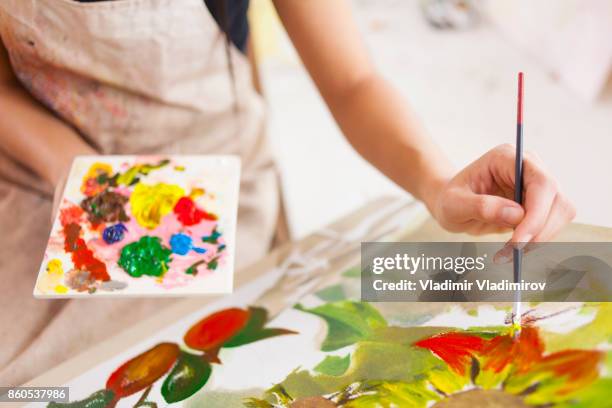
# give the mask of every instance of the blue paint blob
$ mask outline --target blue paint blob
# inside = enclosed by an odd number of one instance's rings
[[[173,253],[181,255],[185,255],[191,250],[202,254],[206,252],[206,249],[193,246],[193,242],[191,237],[182,233],[179,233],[172,235],[169,242]]]
[[[189,252],[192,247],[192,238],[182,233],[172,235],[169,242],[173,253],[181,255],[185,255]]]
[[[127,229],[124,224],[120,223],[113,225],[105,228],[102,235],[104,241],[108,244],[113,244],[122,240]]]

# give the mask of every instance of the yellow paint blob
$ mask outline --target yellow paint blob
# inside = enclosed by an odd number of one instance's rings
[[[130,197],[131,212],[140,226],[150,229],[154,229],[159,225],[163,217],[172,211],[177,201],[186,194],[180,186],[171,184],[159,183],[151,186],[141,183],[137,183]]]
[[[46,273],[42,275],[39,281],[37,286],[39,290],[43,293],[49,293],[54,292],[62,294],[67,292],[68,288],[63,285],[64,272],[63,268],[62,263],[59,259],[54,258],[49,261],[46,268]]]
[[[66,286],[62,285],[57,285],[54,290],[55,290],[56,293],[60,294],[64,294],[68,292],[68,288]]]
[[[98,192],[97,190],[101,190],[101,188],[97,188],[94,186],[92,186],[90,180],[95,179],[102,175],[111,176],[113,171],[112,166],[106,163],[96,162],[91,165],[86,174],[83,178],[81,186],[81,191],[87,195],[93,195]],[[91,191],[92,189],[97,191]]]
[[[49,276],[63,276],[64,273],[61,261],[58,259],[53,259],[48,262],[46,270]]]
[[[195,200],[196,198],[205,194],[205,190],[201,188],[193,188],[190,193],[189,196],[191,199]]]

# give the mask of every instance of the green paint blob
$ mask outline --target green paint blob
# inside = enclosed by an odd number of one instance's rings
[[[162,276],[168,270],[168,264],[171,260],[171,250],[161,244],[161,238],[152,236],[143,236],[140,240],[127,245],[122,249],[118,265],[124,269],[127,273],[133,277],[141,277],[142,275],[157,276]]]
[[[161,392],[166,402],[172,403],[184,400],[197,392],[207,383],[212,371],[210,364],[205,361],[203,357],[185,352],[182,352],[177,363],[169,374],[162,385]]]
[[[50,402],[47,406],[47,408],[106,408],[114,399],[114,395],[113,391],[106,389],[95,392],[85,399],[78,401],[67,403]]]

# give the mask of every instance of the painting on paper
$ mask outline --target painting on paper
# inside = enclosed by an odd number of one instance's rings
[[[240,173],[240,160],[231,156],[83,156],[75,158],[51,232],[34,291],[36,297],[48,298],[69,297],[194,295],[199,294],[231,292],[233,280],[234,246]]]
[[[119,351],[116,357],[89,370],[66,385],[75,391],[72,404],[52,403],[48,407],[88,406],[104,408],[123,407],[294,408],[299,407],[336,408],[449,407],[609,407],[611,355],[611,304],[562,303],[531,305],[521,319],[522,331],[517,335],[507,321],[510,306],[479,304],[452,305],[437,303],[367,303],[356,299],[359,289],[359,268],[345,271],[340,281],[303,298],[298,303],[275,316],[265,306],[249,307],[239,304],[244,294],[233,294],[238,306],[214,305],[169,326],[132,349]]]

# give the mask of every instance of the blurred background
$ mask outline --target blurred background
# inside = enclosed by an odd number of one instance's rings
[[[526,148],[540,155],[578,209],[577,221],[612,227],[612,81],[610,75],[612,63],[612,2],[605,0],[488,0],[473,1],[441,0],[352,0],[354,14],[373,59],[383,75],[406,96],[432,136],[458,167],[467,164],[498,144],[514,141],[516,113],[516,74],[520,69],[526,74],[525,126]],[[381,194],[405,194],[355,153],[340,133],[295,53],[276,16],[270,0],[252,0],[250,16],[265,96],[270,108],[269,132],[282,175],[283,191],[290,231],[294,238],[299,238]]]

